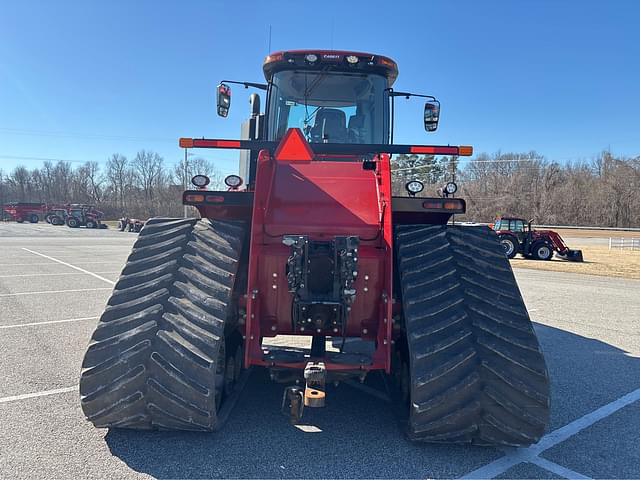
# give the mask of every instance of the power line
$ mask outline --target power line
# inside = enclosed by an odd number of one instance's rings
[[[177,143],[176,138],[169,139],[168,137],[142,137],[118,135],[90,134],[91,133],[76,133],[56,131],[34,130],[19,129],[0,127],[0,132],[4,132],[18,135],[37,136],[86,139],[103,140],[117,140],[155,142],[168,142]]]
[[[88,160],[79,160],[65,159],[55,158],[33,157],[22,156],[6,155],[0,155],[0,158],[17,160],[34,161],[54,161],[59,162],[82,163],[86,163]]]

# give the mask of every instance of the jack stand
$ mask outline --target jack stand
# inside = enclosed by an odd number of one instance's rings
[[[304,394],[304,406],[315,408],[325,406],[326,392],[325,384],[326,374],[325,366],[323,362],[308,362],[304,371],[304,376],[306,383]]]
[[[290,386],[285,388],[282,403],[281,410],[283,414],[289,416],[290,422],[293,425],[297,424],[302,418],[304,406],[303,396],[303,392],[301,388],[296,386]]]

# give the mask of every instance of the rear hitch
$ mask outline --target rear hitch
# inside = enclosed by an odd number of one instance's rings
[[[304,406],[315,408],[325,406],[326,392],[325,386],[326,376],[326,369],[324,363],[320,362],[308,362],[304,371],[304,376],[306,383],[304,395]]]
[[[302,418],[305,406],[313,408],[325,407],[326,391],[325,387],[326,381],[326,369],[324,363],[320,362],[308,362],[304,370],[304,376],[306,384],[304,390],[297,385],[285,387],[282,400],[281,411],[284,415],[289,417],[290,423],[293,425],[297,424]]]
[[[290,386],[285,388],[282,403],[281,410],[284,415],[289,416],[290,422],[293,425],[297,424],[301,419],[303,414],[304,404],[303,396],[304,398],[303,390],[297,386]]]

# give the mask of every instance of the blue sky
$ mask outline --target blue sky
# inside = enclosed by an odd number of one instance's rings
[[[417,100],[398,107],[396,114],[396,143],[473,144],[477,152],[536,150],[550,159],[562,161],[592,157],[608,147],[617,154],[640,155],[640,3],[633,1],[427,1],[405,2],[359,1],[129,1],[57,1],[3,0],[0,18],[0,167],[6,171],[21,163],[34,168],[42,163],[18,157],[105,161],[115,151],[131,157],[142,147],[159,152],[169,164],[183,157],[176,140],[181,136],[236,138],[248,110],[248,91],[235,87],[231,113],[226,120],[215,115],[214,88],[222,78],[263,82],[261,63],[268,50],[269,24],[272,28],[271,51],[302,48],[329,48],[365,51],[390,56],[399,63],[398,89],[436,95],[442,103],[441,126],[436,134],[425,134],[421,122],[421,105]],[[225,174],[236,171],[237,152],[203,151]]]

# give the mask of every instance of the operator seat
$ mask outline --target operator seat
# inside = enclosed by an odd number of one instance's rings
[[[366,136],[365,121],[365,116],[360,114],[356,114],[349,118],[348,129],[348,139],[349,143],[365,143]]]
[[[318,111],[315,117],[315,121],[314,126],[310,130],[312,141],[318,143],[326,141],[329,143],[346,143],[347,139],[346,116],[342,110],[330,108],[325,108]]]

